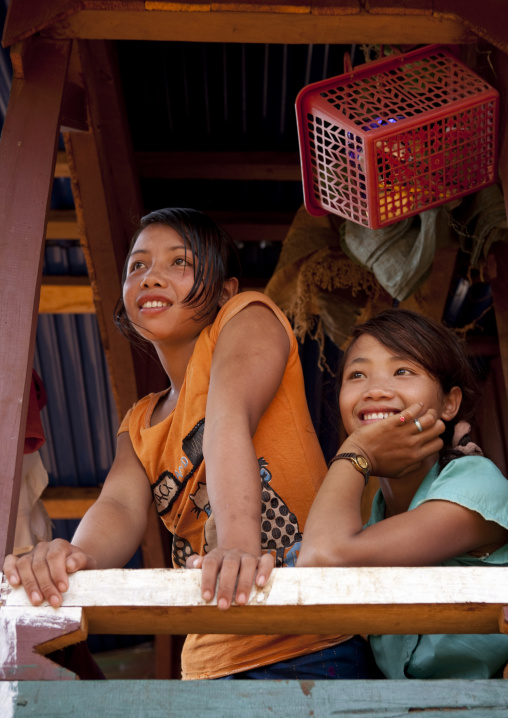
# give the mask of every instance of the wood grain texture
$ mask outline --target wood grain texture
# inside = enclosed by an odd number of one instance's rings
[[[276,569],[266,588],[253,590],[247,606],[235,606],[227,612],[218,611],[214,601],[205,604],[200,595],[200,572],[170,569],[87,571],[70,577],[70,587],[64,598],[64,608],[82,607],[88,619],[91,633],[267,633],[497,633],[500,610],[506,605],[508,593],[508,572],[505,568],[487,567],[377,568],[328,568]],[[37,622],[55,610],[48,606],[32,607],[22,589],[7,589],[1,594],[6,606],[23,608],[28,621]]]
[[[2,443],[2,460],[0,470],[0,563],[12,547],[17,509],[29,387],[33,358],[47,212],[53,175],[59,126],[59,114],[71,44],[39,39],[32,49],[31,62],[24,68],[25,79],[14,79],[0,146],[0,217],[2,228],[1,244],[2,256],[10,271],[4,272],[0,290],[0,324],[2,339],[0,343],[0,375],[5,378],[0,384],[0,435]],[[37,116],[37,125],[32,121]]]
[[[450,680],[432,681],[363,681],[262,681],[261,687],[258,681],[163,681],[147,680],[131,681],[77,681],[58,684],[39,682],[10,683],[4,686],[6,715],[16,718],[86,718],[93,714],[104,718],[168,718],[186,718],[197,715],[204,718],[265,718],[272,715],[278,718],[300,718],[336,716],[342,718],[357,716],[364,718],[397,718],[408,715],[422,715],[426,718],[506,718],[508,701],[508,682],[500,680],[482,681]]]
[[[48,514],[51,519],[71,519],[82,518],[86,512],[93,504],[100,494],[101,489],[98,487],[74,487],[48,486],[44,491],[41,497],[45,508]]]
[[[301,181],[300,161],[298,152],[136,152],[136,163],[140,176],[149,178],[242,180]]]
[[[57,38],[121,39],[138,40],[224,42],[312,44],[327,43],[345,44],[358,43],[403,43],[407,44],[444,43],[462,43],[475,41],[476,35],[457,20],[424,15],[418,16],[404,16],[395,21],[394,15],[334,14],[334,5],[328,4],[321,6],[315,6],[310,13],[222,12],[168,12],[156,11],[144,13],[127,11],[120,13],[106,10],[79,12],[48,28],[45,34]]]
[[[93,292],[91,286],[78,286],[69,284],[65,285],[53,286],[43,285],[41,289],[39,305],[39,313],[60,314],[91,314],[95,313],[95,308],[93,296]]]

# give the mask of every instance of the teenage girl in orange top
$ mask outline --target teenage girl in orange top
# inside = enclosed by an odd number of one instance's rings
[[[264,586],[273,566],[295,565],[307,515],[326,468],[307,408],[297,344],[287,319],[267,297],[257,292],[238,293],[240,271],[234,242],[205,215],[194,210],[168,209],[147,214],[133,240],[123,273],[123,295],[116,312],[117,325],[128,335],[152,343],[169,378],[169,389],[142,399],[128,412],[119,430],[116,456],[99,499],[82,520],[71,543],[60,540],[38,545],[32,552],[20,558],[8,556],[3,569],[12,586],[22,584],[35,605],[45,599],[56,608],[68,586],[68,574],[83,569],[122,567],[137,549],[145,530],[148,510],[152,501],[173,536],[173,562],[176,567],[202,568],[202,598],[213,600],[218,577],[217,600],[219,610],[247,602],[253,584]],[[230,674],[255,677],[336,678],[369,677],[367,645],[361,639],[344,636],[246,636],[196,635],[188,637],[182,656],[183,678],[215,678]]]

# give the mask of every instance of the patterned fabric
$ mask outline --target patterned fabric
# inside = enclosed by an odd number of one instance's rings
[[[325,462],[308,412],[297,343],[286,317],[265,295],[247,291],[231,299],[220,311],[214,323],[203,330],[198,339],[188,366],[176,408],[166,419],[154,426],[150,425],[151,416],[158,402],[165,392],[149,395],[136,404],[126,416],[118,432],[128,431],[135,451],[145,469],[152,488],[156,508],[165,525],[173,535],[173,565],[184,568],[186,558],[193,553],[205,554],[216,546],[216,527],[207,492],[205,465],[202,452],[206,404],[213,353],[219,334],[229,320],[253,302],[260,302],[271,308],[285,328],[290,340],[290,353],[281,386],[259,424],[253,442],[259,464],[262,489],[261,538],[263,551],[274,551],[277,566],[294,566],[299,552],[304,524],[319,483],[326,472]],[[303,654],[337,643],[344,638],[340,636],[193,636],[187,638],[182,657],[184,678],[215,677]],[[270,347],[266,347],[268,361]]]

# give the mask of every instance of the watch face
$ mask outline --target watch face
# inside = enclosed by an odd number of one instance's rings
[[[364,470],[368,469],[369,465],[367,460],[362,456],[357,456],[356,460],[357,460],[358,465]]]

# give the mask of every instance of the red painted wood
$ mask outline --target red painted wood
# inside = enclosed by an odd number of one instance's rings
[[[2,261],[2,281],[0,285],[0,408],[0,441],[2,448],[2,459],[0,463],[0,563],[12,547],[19,494],[19,486],[30,376],[32,368],[46,220],[53,175],[59,126],[59,114],[71,42],[35,39],[30,62],[24,69],[25,79],[14,79],[0,146],[0,242]]]
[[[58,612],[51,609],[43,616],[39,615],[32,621],[24,609],[2,606],[0,610],[0,640],[2,647],[0,663],[0,680],[20,681],[25,680],[75,680],[75,674],[44,657],[41,649],[46,643],[45,653],[82,640],[87,636],[82,627],[82,609],[62,609]]]

